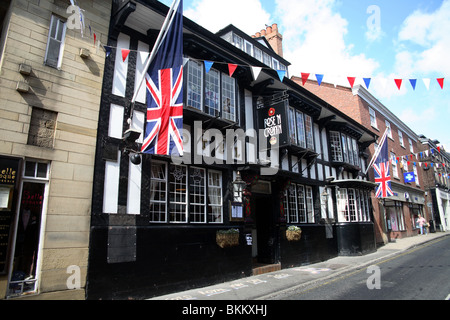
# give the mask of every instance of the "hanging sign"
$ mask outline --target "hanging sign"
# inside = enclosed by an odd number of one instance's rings
[[[287,99],[270,106],[265,106],[259,109],[258,110],[258,129],[263,130],[263,134],[267,139],[267,146],[269,149],[271,145],[275,145],[278,141],[280,147],[284,146],[288,144],[288,132],[287,109]]]

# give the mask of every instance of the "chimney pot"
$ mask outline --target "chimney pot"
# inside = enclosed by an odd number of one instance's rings
[[[268,34],[272,33],[272,27],[270,26],[269,25],[266,29],[267,34]]]
[[[266,35],[266,30],[264,29],[261,30],[261,35],[264,36]]]

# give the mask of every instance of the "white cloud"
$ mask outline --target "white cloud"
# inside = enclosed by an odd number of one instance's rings
[[[349,86],[346,76],[362,77],[368,74],[373,74],[379,65],[375,60],[369,58],[364,54],[353,53],[353,45],[346,43],[344,38],[348,31],[348,22],[336,10],[337,1],[333,0],[318,1],[314,0],[276,0],[277,8],[277,15],[281,22],[283,30],[283,47],[285,58],[292,63],[290,70],[290,75],[300,75],[300,72],[325,73],[324,81],[330,78],[340,79],[339,84]]]
[[[219,0],[197,0],[191,7],[184,10],[184,15],[212,32],[216,32],[230,24],[232,24],[246,33],[250,35],[254,34],[264,28],[265,24],[270,25],[272,24],[270,15],[262,6],[260,0],[229,0],[225,1]]]
[[[398,39],[403,49],[408,50],[410,55],[415,57],[407,66],[402,60],[397,60],[397,67],[408,68],[418,74],[428,74],[434,72],[444,75],[450,73],[450,61],[448,58],[448,52],[450,52],[450,0],[446,0],[442,4],[440,8],[433,12],[428,13],[418,10],[414,12],[406,18],[399,32]],[[409,49],[412,45],[418,45],[420,49]]]

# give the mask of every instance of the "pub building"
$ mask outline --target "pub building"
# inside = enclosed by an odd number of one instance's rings
[[[318,262],[340,255],[360,255],[376,250],[370,196],[373,185],[363,174],[367,160],[365,149],[377,139],[376,135],[288,78],[288,63],[264,36],[252,37],[231,25],[214,34],[185,17],[183,21],[184,78],[183,83],[184,104],[183,111],[183,162],[171,157],[139,153],[145,128],[146,102],[145,90],[140,90],[134,106],[130,102],[143,69],[142,52],[150,52],[169,8],[156,1],[137,0],[113,5],[108,45],[112,52],[106,59],[100,110],[95,163],[87,289],[87,299],[142,299],[239,278],[273,270]],[[296,225],[302,230],[300,238],[291,239],[286,231]],[[228,67],[230,63],[238,66],[231,76]],[[122,49],[130,49],[129,55],[123,60]],[[213,62],[211,69],[207,72],[204,61]],[[261,72],[256,76],[251,67],[259,67]]]

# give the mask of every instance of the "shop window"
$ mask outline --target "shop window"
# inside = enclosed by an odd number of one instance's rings
[[[150,195],[150,221],[155,222],[166,222],[167,206],[167,167],[166,163],[153,162],[151,166],[151,172]]]
[[[369,196],[367,191],[350,188],[339,188],[337,194],[338,221],[343,222],[355,222],[370,221],[370,217]]]
[[[47,182],[48,172],[48,164],[31,161],[26,161],[25,166],[25,170],[22,185],[22,192],[20,201],[19,214],[16,221],[16,232],[13,261],[13,265],[9,282],[7,296],[12,297],[35,292],[37,291],[38,273],[39,266],[37,264],[39,254],[40,233]]]
[[[206,188],[205,169],[192,167],[190,170],[189,193],[189,203],[190,201],[189,210],[189,214],[190,222],[195,223],[202,223],[206,222]]]
[[[187,167],[183,166],[173,165],[171,164],[169,168],[169,202],[170,222],[187,222]]]
[[[211,170],[208,173],[208,213],[209,221],[215,223],[223,223],[222,206],[222,176],[221,172]]]

